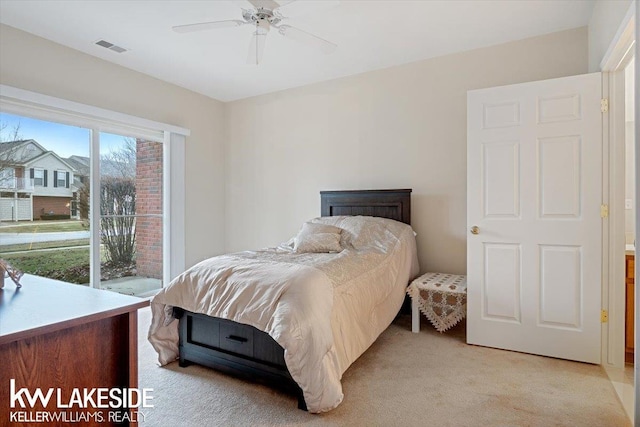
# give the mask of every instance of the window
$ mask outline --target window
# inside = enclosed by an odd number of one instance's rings
[[[114,290],[125,290],[136,295],[141,295],[161,289],[164,270],[163,248],[164,244],[163,175],[163,143],[127,136],[101,132],[99,136],[100,142],[100,233],[101,237],[100,258],[108,261],[101,266],[103,272],[108,272],[112,264],[118,272],[123,272],[126,279],[110,280],[111,275],[104,275],[100,284],[100,288]],[[131,281],[123,287],[127,280]]]
[[[44,120],[67,123],[55,125],[77,127],[82,133],[76,143],[69,143],[49,148],[70,164],[74,172],[58,176],[58,170],[53,169],[51,176],[45,168],[27,170],[26,178],[42,187],[53,187],[53,183],[47,182],[50,175],[56,185],[63,179],[65,187],[74,182],[74,174],[86,177],[86,192],[78,190],[64,207],[69,216],[72,207],[77,207],[78,216],[89,225],[89,247],[82,245],[76,249],[88,255],[78,258],[91,260],[82,271],[88,270],[89,276],[76,283],[116,290],[108,275],[110,269],[106,246],[109,242],[102,240],[103,233],[114,223],[130,221],[134,224],[129,235],[117,231],[108,236],[117,245],[123,240],[134,238],[133,269],[138,279],[157,276],[154,284],[167,282],[185,269],[184,226],[184,191],[169,192],[173,188],[180,189],[184,187],[184,144],[190,130],[87,105],[83,105],[0,84],[0,122],[14,114],[33,113],[33,117],[11,116],[22,123],[32,120]],[[110,209],[109,198],[101,196],[108,190],[133,189],[132,182],[136,190],[111,199],[120,209]],[[135,150],[135,164],[129,156],[126,161],[117,156],[127,149],[124,138],[131,139]],[[128,167],[136,173],[135,179],[124,180],[112,173]],[[37,198],[36,202],[48,201],[57,202],[53,208],[60,207],[62,198],[52,195],[47,199],[46,194]],[[36,216],[51,209],[47,206],[37,206],[27,209]],[[74,270],[62,265],[55,259],[55,270]],[[106,126],[117,134],[107,134],[99,131]],[[113,150],[109,148],[111,142],[117,142]],[[171,173],[162,170],[169,165]],[[142,266],[148,266],[148,273],[143,271]],[[141,174],[148,165],[148,174]],[[89,150],[86,144],[79,140],[89,141]],[[165,220],[171,213],[171,221]],[[147,160],[153,164],[146,165]],[[137,175],[139,167],[141,175]]]
[[[66,186],[66,176],[67,172],[63,170],[59,170],[57,171],[56,186],[59,188],[65,188]]]
[[[34,170],[34,185],[37,186],[44,186],[44,169],[36,168]]]

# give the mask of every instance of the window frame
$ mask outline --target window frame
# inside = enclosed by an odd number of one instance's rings
[[[35,167],[33,168],[34,172],[34,184],[33,182],[34,187],[44,187],[44,181],[45,181],[44,177],[45,173],[45,169],[43,168]],[[38,171],[42,173],[42,175],[39,179],[37,176]],[[36,183],[38,179],[42,180],[40,184]]]
[[[57,188],[67,188],[66,182],[67,183],[66,177],[67,171],[65,170],[58,170],[60,169],[56,170],[57,174],[56,185]],[[62,182],[62,185],[59,183]],[[62,180],[61,178],[62,175]]]
[[[163,143],[163,263],[163,287],[184,271],[186,262],[185,233],[185,164],[185,139],[191,134],[189,129],[94,106],[51,96],[6,85],[0,83],[0,111],[68,125],[79,126],[90,130],[91,163],[89,181],[92,188],[99,188],[100,165],[99,152],[100,145],[99,132],[105,132],[132,136],[139,138]],[[91,259],[91,287],[100,287],[100,227],[91,227],[90,245]],[[99,191],[90,192],[90,206],[99,206]],[[99,209],[90,208],[92,224],[99,224]]]

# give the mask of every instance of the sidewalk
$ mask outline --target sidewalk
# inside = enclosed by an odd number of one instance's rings
[[[31,243],[55,241],[87,239],[91,236],[89,231],[73,231],[69,232],[54,232],[32,233],[0,233],[0,246],[5,245],[24,244]]]

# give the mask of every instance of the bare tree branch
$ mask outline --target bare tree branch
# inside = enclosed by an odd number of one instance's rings
[[[125,178],[135,178],[136,172],[136,161],[137,155],[136,142],[135,138],[128,138],[124,138],[124,144],[117,150],[101,156],[101,176],[107,176]]]
[[[5,144],[3,143],[17,141],[23,139],[20,131],[20,122],[12,126],[5,122],[0,122],[0,176],[2,172],[9,169],[13,169],[16,164],[20,162],[20,147],[16,144]]]
[[[132,138],[125,138],[123,146],[118,150],[105,155],[101,156],[101,183],[100,208],[102,217],[101,222],[101,229],[102,243],[107,252],[107,258],[112,262],[118,264],[128,264],[133,262],[135,254],[136,230],[135,226],[136,202],[136,161],[137,155],[136,140]]]
[[[10,127],[8,123],[4,122],[0,122],[0,142],[16,141],[22,139],[21,132],[20,134],[21,123],[19,122],[11,127]]]
[[[118,264],[128,264],[132,262],[135,254],[135,242],[136,238],[135,225],[136,200],[135,179],[112,177],[102,178],[101,187],[100,208],[102,217],[101,222],[101,239],[109,261]]]

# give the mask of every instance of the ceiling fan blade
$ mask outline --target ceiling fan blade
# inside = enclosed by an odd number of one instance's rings
[[[249,48],[247,59],[247,63],[253,65],[257,65],[261,62],[264,51],[267,33],[268,32],[263,32],[258,29],[253,35]]]
[[[308,1],[296,0],[280,0],[280,7],[277,11],[289,18],[295,18],[307,15],[317,15],[340,5],[340,1],[336,0]]]
[[[273,0],[247,0],[256,8],[261,8],[271,10],[273,10],[281,6],[280,5],[280,4]]]
[[[180,33],[185,33],[199,31],[204,30],[234,27],[246,24],[246,22],[238,20],[226,20],[222,21],[216,21],[200,23],[172,26],[173,31]]]
[[[280,25],[278,28],[280,34],[286,37],[304,44],[315,47],[324,53],[327,54],[333,53],[337,47],[337,45],[324,39],[302,30],[288,25]]]
[[[282,7],[287,5],[296,1],[297,0],[276,0],[279,5],[279,7]]]

